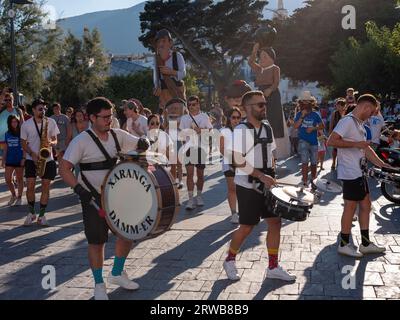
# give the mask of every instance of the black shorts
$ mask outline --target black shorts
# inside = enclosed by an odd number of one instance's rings
[[[206,166],[206,160],[207,162],[208,153],[203,149],[198,147],[196,148],[189,148],[186,152],[184,162],[185,166],[195,165],[194,166],[198,169],[204,170]],[[197,151],[197,157],[193,154],[194,152],[195,155]],[[193,159],[190,158],[194,157],[193,158]],[[190,161],[193,160],[193,162]]]
[[[22,167],[20,163],[16,164],[17,163],[6,163],[5,166],[8,167],[16,168],[20,168]]]
[[[56,163],[53,159],[52,161],[47,162],[45,171],[44,175],[42,179],[50,180],[54,180],[56,176],[57,172],[57,168]],[[35,178],[37,177],[36,170],[36,166],[33,160],[26,160],[25,163],[25,178]]]
[[[354,180],[342,180],[343,184],[343,197],[345,200],[354,201],[360,201],[364,200],[366,196],[370,193],[367,180],[364,176]]]
[[[84,229],[85,234],[88,244],[99,245],[103,244],[108,242],[108,234],[109,228],[105,218],[100,217],[96,208],[94,208],[91,204],[85,203],[81,203],[82,208]]]
[[[266,205],[266,199],[264,195],[258,193],[252,189],[248,189],[238,185],[236,185],[236,191],[238,203],[239,213],[239,223],[242,225],[247,225],[254,226],[259,223],[261,219],[272,218],[279,218],[273,212],[269,211]]]
[[[235,171],[231,170],[226,170],[228,171],[224,171],[224,176],[227,177],[235,177]]]

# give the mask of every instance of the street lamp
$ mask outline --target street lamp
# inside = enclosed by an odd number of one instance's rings
[[[12,86],[14,97],[14,106],[17,107],[18,105],[19,95],[17,89],[17,81],[16,60],[15,36],[14,22],[15,16],[16,18],[16,13],[14,10],[14,4],[18,4],[23,5],[27,4],[32,5],[34,1],[28,0],[10,0],[10,5],[8,13],[9,19],[10,17],[11,40],[11,72]]]

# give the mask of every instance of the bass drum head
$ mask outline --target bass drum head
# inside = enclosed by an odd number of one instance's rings
[[[108,174],[103,182],[102,191],[102,205],[106,213],[106,219],[109,226],[113,232],[127,240],[140,240],[149,236],[156,225],[158,212],[158,199],[156,189],[152,180],[147,170],[136,163],[132,162],[121,162],[114,167]]]

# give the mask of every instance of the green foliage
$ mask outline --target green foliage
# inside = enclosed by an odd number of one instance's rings
[[[353,38],[350,39],[347,44],[342,44],[339,49],[332,58],[333,62],[330,67],[333,75],[335,84],[332,88],[332,93],[336,94],[343,93],[346,88],[351,86],[362,92],[370,92],[382,95],[383,97],[393,95],[391,94],[399,95],[400,81],[399,77],[400,71],[400,22],[391,30],[385,27],[379,28],[376,23],[371,22],[366,24],[367,41],[362,43]]]
[[[61,53],[57,60],[54,64],[49,81],[49,87],[43,94],[47,99],[59,101],[63,106],[70,105],[77,106],[85,103],[89,100],[97,95],[99,91],[103,89],[106,81],[109,65],[107,56],[104,54],[99,33],[96,28],[91,32],[85,28],[82,40],[77,38],[70,33],[65,39],[61,49]]]
[[[44,1],[40,1],[33,5],[14,5],[14,9],[16,16],[14,25],[15,29],[16,58],[18,89],[22,93],[29,98],[38,96],[45,82],[46,73],[58,55],[58,50],[61,40],[61,32],[58,28],[54,29],[47,29],[42,27],[42,22],[46,15],[42,12]],[[0,0],[0,86],[11,86],[11,57],[10,20],[8,16],[9,0]]]
[[[275,47],[278,57],[278,62],[284,75],[296,80],[311,81],[318,81],[323,85],[332,85],[334,79],[329,67],[333,55],[341,47],[341,43],[346,42],[348,38],[352,37],[362,42],[368,39],[365,24],[372,19],[379,26],[385,26],[392,28],[400,19],[400,10],[395,9],[396,0],[351,0],[309,0],[306,7],[297,10],[292,17],[280,25],[278,29],[278,37]],[[356,10],[356,30],[343,30],[342,25],[343,17],[342,8],[349,4],[354,6]]]
[[[154,112],[158,110],[158,98],[150,94],[153,90],[153,85],[152,70],[148,70],[125,76],[112,76],[107,79],[105,88],[102,94],[103,95],[109,98],[118,106],[120,105],[122,100],[125,99],[135,98],[140,100],[144,106],[148,108]]]
[[[173,35],[176,45],[198,72],[198,77],[205,76],[210,72],[213,81],[218,91],[222,91],[224,87],[237,77],[239,67],[243,61],[250,54],[254,40],[254,33],[264,21],[262,17],[262,11],[268,1],[244,0],[240,1],[234,0],[217,1],[205,0],[166,0],[147,1],[145,8],[140,17],[142,30],[144,34],[140,39],[146,47],[150,47],[155,33],[162,28],[167,28]]]

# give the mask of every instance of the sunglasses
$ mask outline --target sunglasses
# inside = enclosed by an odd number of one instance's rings
[[[161,124],[158,122],[151,122],[150,125],[157,125],[157,126]]]
[[[38,112],[42,112],[47,110],[47,108],[41,107],[43,108],[38,108],[37,110]]]
[[[9,99],[5,99],[2,101],[7,102],[11,102],[13,100]]]
[[[197,103],[191,103],[189,104],[187,105],[189,106],[197,106]]]
[[[265,108],[267,107],[267,103],[265,102],[258,102],[260,103],[248,104],[250,106],[256,106],[260,109]]]
[[[239,116],[231,116],[231,119],[235,120],[239,120],[242,118]]]

